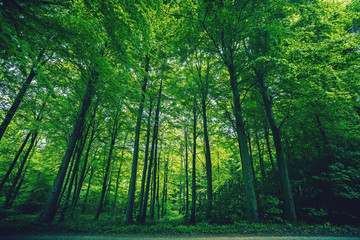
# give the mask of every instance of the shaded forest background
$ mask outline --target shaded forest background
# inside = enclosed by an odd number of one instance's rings
[[[189,223],[206,221],[211,223],[230,224],[244,221],[272,223],[297,222],[313,223],[355,224],[360,222],[360,72],[359,55],[360,1],[322,0],[300,1],[284,0],[214,0],[178,1],[76,0],[70,1],[48,0],[0,0],[1,15],[0,50],[1,55],[0,90],[0,218],[4,219],[14,216],[34,215],[39,222],[66,221],[70,219],[108,219],[125,224],[166,221],[181,219]]]

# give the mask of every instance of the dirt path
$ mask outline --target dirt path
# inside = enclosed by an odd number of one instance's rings
[[[311,237],[307,236],[243,236],[237,235],[221,236],[217,235],[195,236],[150,236],[128,235],[82,235],[78,234],[74,235],[52,235],[48,234],[20,235],[13,234],[15,235],[1,236],[0,237],[1,240],[153,240],[157,239],[168,240],[204,240],[208,239],[215,240],[360,240],[360,237],[341,237],[319,236],[315,236]]]

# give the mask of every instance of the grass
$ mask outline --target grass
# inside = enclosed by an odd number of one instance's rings
[[[187,224],[183,216],[169,213],[167,217],[158,221],[149,222],[145,225],[131,225],[127,226],[123,224],[123,219],[112,218],[103,213],[98,221],[93,220],[94,215],[81,215],[74,219],[62,222],[55,221],[51,224],[42,224],[37,222],[37,216],[33,215],[17,215],[9,217],[0,221],[0,232],[53,232],[70,234],[77,233],[105,234],[109,233],[126,234],[135,234],[148,235],[152,234],[169,235],[191,235],[214,234],[243,234],[288,235],[326,235],[349,236],[360,236],[360,228],[351,226],[333,226],[328,223],[321,225],[309,225],[301,224],[294,226],[290,224],[276,224],[254,223],[240,222],[229,225],[222,225],[212,224],[205,222],[201,222],[194,225]]]

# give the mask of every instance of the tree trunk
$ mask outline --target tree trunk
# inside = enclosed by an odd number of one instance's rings
[[[251,166],[253,177],[253,181],[256,182],[255,169],[254,170],[253,156],[252,152],[251,139],[250,133],[248,133],[247,140],[248,138],[249,154],[251,165]]]
[[[89,80],[85,94],[83,98],[81,107],[77,117],[73,131],[70,138],[66,152],[63,158],[57,175],[51,190],[46,204],[44,209],[41,214],[39,220],[41,222],[48,223],[53,221],[56,213],[56,207],[64,180],[67,169],[77,141],[80,136],[81,136],[86,115],[89,107],[91,103],[92,97],[94,93],[94,87],[95,81],[98,76],[97,72],[93,71]]]
[[[126,143],[127,138],[127,134],[125,134],[123,146],[121,154],[120,163],[120,164],[117,175],[115,190],[114,202],[113,203],[112,209],[111,216],[114,216],[115,212],[115,210],[117,198],[118,191],[120,178],[121,174],[122,164],[124,156],[124,151]]]
[[[13,183],[9,190],[7,195],[6,196],[6,200],[4,206],[4,208],[10,208],[10,202],[13,198],[13,195],[15,191],[16,186],[23,173],[23,171],[25,164],[32,149],[35,143],[38,133],[36,130],[34,133],[33,131],[33,136],[32,136],[30,144],[24,156],[20,166],[16,175],[13,181]]]
[[[140,221],[142,213],[143,201],[144,193],[146,178],[146,174],[148,162],[149,145],[150,141],[151,127],[152,106],[152,101],[150,100],[149,112],[147,126],[147,133],[145,151],[145,155],[143,173],[142,178],[140,195],[139,206],[139,210],[137,220]]]
[[[193,117],[193,149],[192,168],[192,198],[191,215],[190,220],[191,224],[195,224],[196,220],[195,218],[196,208],[196,141],[197,137],[196,128],[197,123],[196,108],[196,99],[194,95]]]
[[[238,89],[238,84],[234,65],[232,63],[228,65],[228,69],[230,77],[230,81],[233,95],[234,107],[235,123],[237,135],[241,158],[243,176],[244,176],[245,187],[246,203],[246,211],[248,220],[252,222],[258,222],[258,211],[256,197],[255,193],[253,176],[250,158],[248,150],[247,141],[246,137],[241,105],[240,101],[240,97]]]
[[[146,55],[145,66],[145,75],[142,87],[142,97],[141,102],[139,107],[137,120],[135,133],[134,150],[132,165],[131,175],[128,194],[128,200],[127,207],[125,225],[129,225],[133,223],[133,210],[135,197],[136,183],[137,165],[138,161],[139,147],[139,142],[141,126],[141,122],[143,111],[145,99],[146,86],[148,81],[147,75],[149,71],[149,67],[150,57],[149,55]]]
[[[163,192],[162,201],[162,208],[161,215],[162,217],[166,214],[166,210],[167,194],[167,189],[168,175],[168,171],[169,161],[168,157],[166,163],[165,161],[164,174],[165,175],[164,178]]]
[[[77,144],[73,153],[70,164],[70,167],[68,167],[65,183],[63,184],[61,192],[57,202],[56,208],[56,212],[59,207],[63,196],[64,195],[67,188],[67,186],[69,182],[72,171],[74,164],[77,150],[76,149],[78,148]]]
[[[29,131],[24,140],[21,146],[16,155],[9,168],[2,180],[0,184],[0,193],[4,185],[12,171],[16,164],[18,159],[20,156],[23,150],[26,145],[26,144],[30,137],[32,132],[30,131]]]
[[[150,185],[152,164],[154,159],[155,145],[157,141],[158,129],[159,121],[160,105],[162,89],[162,82],[161,80],[160,86],[158,99],[156,111],[155,116],[155,122],[153,132],[153,136],[151,150],[149,161],[148,171],[147,178],[146,187],[142,211],[140,222],[143,223],[145,222],[146,216],[147,204],[149,196]]]
[[[150,209],[150,219],[153,220],[155,216],[155,203],[156,197],[157,181],[156,183],[157,173],[158,163],[157,159],[158,141],[158,137],[157,137],[155,141],[155,146],[154,163],[153,179],[152,188],[152,193]],[[157,127],[157,131],[156,135],[158,136],[158,126]]]
[[[260,140],[259,139],[257,131],[255,134],[256,136],[256,144],[258,149],[259,161],[260,168],[262,179],[263,182],[265,179],[265,170],[263,158],[262,151],[260,144]]]
[[[273,136],[277,159],[281,180],[286,208],[286,215],[288,220],[295,223],[297,222],[297,219],[293,197],[291,190],[291,186],[287,166],[284,155],[280,134],[280,130],[277,126],[272,110],[272,106],[267,94],[267,88],[264,81],[264,76],[260,74],[257,74],[257,80],[258,80],[265,108]]]
[[[98,209],[94,218],[94,220],[98,220],[104,203],[104,200],[107,187],[108,176],[109,176],[111,160],[114,147],[117,136],[119,126],[118,122],[118,118],[119,114],[118,111],[115,116],[113,127],[111,133],[111,140],[108,158],[104,177],[103,182],[101,195],[99,203]]]
[[[16,96],[14,101],[12,105],[8,111],[1,125],[0,126],[0,142],[6,130],[17,110],[24,96],[32,81],[36,75],[36,73],[34,69],[36,68],[36,65],[34,64],[27,78],[22,85],[21,89],[20,90]],[[41,50],[37,58],[38,63],[42,58],[45,52]],[[45,61],[40,64],[43,65],[47,62]]]
[[[76,177],[78,173],[79,166],[82,154],[86,140],[90,127],[90,124],[84,136],[80,136],[80,138],[78,142],[78,146],[76,150],[76,159],[74,165],[73,172],[72,170],[71,178],[69,183],[68,190],[66,196],[65,202],[62,209],[61,214],[61,218],[60,216],[61,221],[65,220],[66,211],[68,210],[68,207],[70,199],[73,186],[74,186],[74,192],[76,192],[76,181],[77,183]]]
[[[82,213],[85,213],[87,200],[91,184],[92,177],[94,172],[94,167],[91,167],[91,170],[89,178],[88,185],[84,201],[82,211]]]
[[[78,201],[83,183],[85,179],[85,174],[87,167],[88,159],[91,147],[94,140],[95,130],[95,128],[92,128],[92,130],[90,138],[86,152],[82,168],[79,179],[77,190],[74,194],[74,195],[70,212],[70,216],[73,217],[74,211]],[[93,118],[94,120],[95,114],[95,113],[94,111]]]
[[[209,141],[208,132],[207,122],[206,109],[206,104],[205,97],[203,97],[202,102],[202,111],[203,123],[204,131],[205,151],[206,168],[207,186],[207,204],[206,217],[209,219],[211,217],[212,205],[213,198],[212,179],[212,169],[211,158]]]
[[[275,173],[276,170],[274,162],[272,155],[270,142],[269,137],[269,130],[267,125],[265,123],[264,125],[264,132],[267,148],[269,156],[270,161],[271,163],[272,169]]]
[[[189,189],[188,172],[188,149],[187,134],[187,130],[184,131],[185,137],[185,175],[186,181],[185,179],[186,189],[186,215],[188,218],[189,214]]]

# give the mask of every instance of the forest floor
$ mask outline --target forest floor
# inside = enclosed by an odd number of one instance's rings
[[[228,235],[221,235],[223,236],[215,235],[191,236],[173,236],[169,235],[163,236],[157,236],[149,235],[151,236],[128,235],[84,235],[86,234],[80,235],[76,234],[70,235],[56,235],[44,234],[22,235],[19,234],[15,235],[0,236],[0,240],[153,240],[157,239],[178,240],[203,240],[207,239],[214,240],[359,240],[359,237],[349,237],[327,236],[262,236],[264,235],[256,236]]]
[[[93,239],[106,240],[120,239],[121,240],[131,239],[138,240],[142,239],[146,240],[157,239],[182,240],[202,240],[206,239],[221,240],[258,240],[262,239],[271,240],[279,239],[300,240],[351,240],[360,239],[360,227],[347,225],[343,226],[335,226],[328,223],[323,225],[309,225],[301,224],[297,225],[285,224],[273,224],[257,223],[251,224],[244,222],[227,225],[210,224],[205,222],[201,222],[195,225],[189,225],[184,223],[182,219],[149,223],[148,225],[136,225],[124,226],[121,219],[111,218],[103,216],[97,221],[92,220],[93,216],[88,216],[62,222],[56,221],[52,224],[41,224],[36,221],[37,217],[33,215],[17,215],[0,220],[0,240],[4,239],[15,240],[21,239],[28,240],[32,239],[79,240]]]

